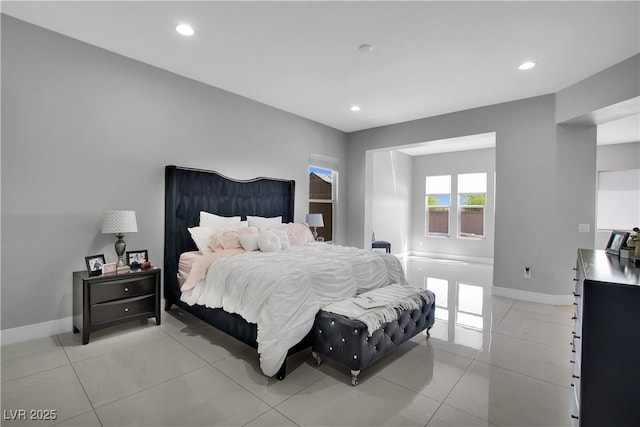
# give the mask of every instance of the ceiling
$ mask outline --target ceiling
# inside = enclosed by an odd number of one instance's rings
[[[598,145],[607,145],[625,143],[640,141],[640,114],[636,113],[633,115],[599,125],[597,129],[597,139]]]
[[[358,1],[316,2],[122,1],[21,2],[1,1],[1,12],[83,41],[347,132],[391,124],[558,91],[640,52],[640,2],[549,1],[447,2],[418,1],[406,2]],[[196,31],[192,37],[181,36],[173,30],[178,23],[190,23]],[[519,72],[517,66],[526,59],[538,62],[536,68]],[[359,50],[362,43],[374,46],[370,53]],[[358,112],[349,111],[352,104],[362,107]]]

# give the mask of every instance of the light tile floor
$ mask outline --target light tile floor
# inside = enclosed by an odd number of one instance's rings
[[[349,370],[326,359],[318,369],[307,350],[290,358],[287,378],[282,382],[261,375],[256,352],[177,308],[163,314],[162,326],[138,321],[105,329],[92,334],[90,345],[82,346],[78,334],[68,333],[2,347],[2,425],[119,426],[131,425],[164,426],[565,426],[570,425],[570,363],[571,309],[512,300],[491,295],[492,267],[484,265],[410,258],[405,266],[410,283],[432,289],[437,294],[437,320],[429,338],[422,332],[388,357],[363,371],[358,387],[351,386]],[[55,410],[57,419],[51,421],[15,420],[18,410]]]

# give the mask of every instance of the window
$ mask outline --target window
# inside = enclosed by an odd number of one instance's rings
[[[430,176],[426,177],[425,187],[426,191],[426,234],[430,236],[449,236],[449,221],[451,201],[451,175],[443,175],[441,176]]]
[[[471,173],[469,174],[458,174],[458,231],[459,237],[484,238],[484,222],[487,191],[487,173]]]
[[[318,237],[323,237],[325,241],[333,241],[333,219],[334,205],[336,198],[337,171],[321,167],[309,166],[309,213],[318,213],[323,215],[324,227],[317,227]]]
[[[640,224],[640,169],[631,169],[633,170],[603,171],[598,172],[597,209],[597,228],[600,230],[630,230]]]

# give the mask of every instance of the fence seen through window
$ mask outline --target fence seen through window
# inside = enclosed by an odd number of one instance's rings
[[[322,237],[326,241],[333,241],[333,216],[335,197],[335,187],[337,179],[337,172],[329,169],[311,166],[309,168],[309,209],[308,213],[317,213],[322,214],[323,218],[324,226],[317,228],[318,237]]]

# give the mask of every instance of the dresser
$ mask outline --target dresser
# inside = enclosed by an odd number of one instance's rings
[[[82,344],[88,344],[92,331],[118,323],[135,319],[143,319],[154,317],[158,326],[161,322],[160,311],[160,268],[153,268],[148,270],[131,271],[119,274],[113,273],[94,276],[89,276],[86,271],[78,271],[73,273],[73,327],[74,333],[82,333]]]
[[[583,427],[621,426],[640,426],[640,269],[634,266],[633,261],[608,254],[604,251],[579,249],[577,257],[575,299],[575,327],[572,340],[573,369],[571,383],[572,402],[571,417],[573,425]]]

